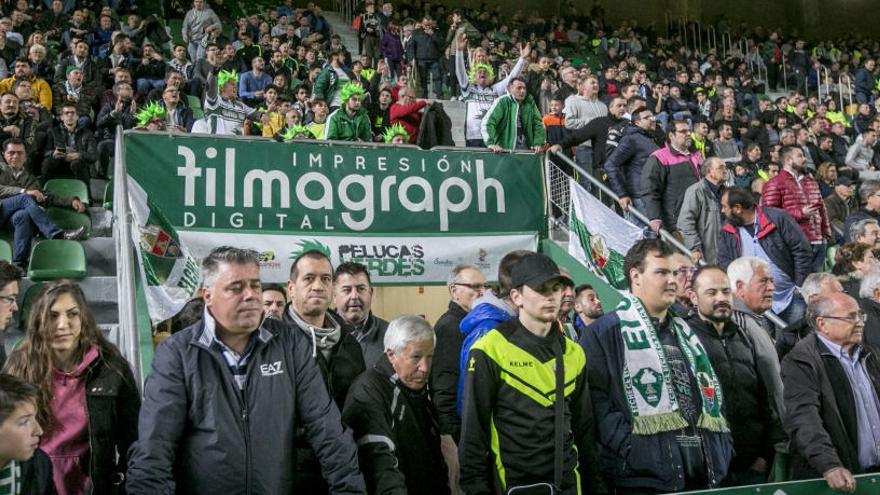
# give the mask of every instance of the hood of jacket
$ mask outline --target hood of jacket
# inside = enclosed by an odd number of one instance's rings
[[[490,292],[486,292],[484,295],[476,300],[473,309],[465,316],[460,325],[460,330],[462,334],[466,336],[483,323],[489,321],[499,324],[504,322],[515,316],[515,312],[508,307],[506,303]]]

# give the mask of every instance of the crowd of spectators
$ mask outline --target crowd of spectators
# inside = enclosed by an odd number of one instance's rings
[[[118,2],[100,8],[93,2],[20,0],[0,17],[0,221],[14,228],[13,264],[0,262],[0,322],[4,328],[17,309],[18,283],[36,231],[47,238],[78,239],[83,231],[61,231],[40,206],[56,205],[84,212],[84,198],[56,197],[42,190],[49,178],[106,179],[118,128],[168,132],[425,145],[423,128],[460,126],[467,148],[543,153],[590,190],[601,181],[618,196],[612,205],[650,232],[668,231],[687,248],[688,256],[651,237],[626,252],[624,304],[613,310],[544,255],[517,251],[504,256],[497,275],[460,265],[449,274],[449,310],[432,327],[420,317],[405,316],[388,323],[372,313],[370,273],[360,264],[332,266],[326,253],[311,250],[294,260],[287,288],[261,286],[257,253],[230,247],[216,248],[202,263],[204,287],[156,353],[142,403],[128,364],[98,330],[80,287],[65,281],[46,286],[31,309],[24,338],[0,374],[0,493],[114,493],[204,493],[496,493],[525,488],[551,493],[650,493],[765,483],[772,479],[824,477],[831,488],[853,491],[856,474],[880,471],[880,266],[880,160],[877,43],[851,38],[813,42],[758,28],[739,31],[750,50],[699,51],[631,20],[611,27],[598,3],[586,13],[567,3],[558,17],[505,11],[500,7],[448,11],[445,6],[422,1],[360,5],[352,25],[359,43],[355,54],[314,3],[298,7],[290,0],[240,16],[221,0],[166,5],[165,18],[182,17],[181,33],[169,33],[157,16],[139,17],[142,4]],[[461,101],[466,111],[462,122],[444,121],[441,100]],[[840,76],[854,80],[853,106],[842,106]],[[498,276],[491,291],[485,275]]]

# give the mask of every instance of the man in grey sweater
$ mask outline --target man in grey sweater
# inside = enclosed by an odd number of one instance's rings
[[[580,129],[596,118],[608,115],[607,105],[598,99],[599,88],[598,81],[595,76],[590,75],[578,82],[578,93],[569,96],[565,99],[564,106],[565,127],[570,130]],[[576,147],[576,160],[579,165],[591,174],[593,173],[592,152],[591,141],[587,141]],[[589,188],[589,183],[581,183]]]
[[[212,32],[222,30],[221,21],[214,11],[208,6],[206,0],[193,0],[193,8],[188,11],[183,22],[181,31],[183,40],[187,43],[187,50],[191,62],[195,63],[196,61],[205,57],[205,48],[207,44],[207,40]]]

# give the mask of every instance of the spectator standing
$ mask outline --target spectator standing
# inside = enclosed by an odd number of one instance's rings
[[[9,262],[0,260],[0,370],[2,370],[7,357],[6,355],[3,335],[14,315],[19,309],[17,302],[19,291],[19,282],[24,274],[20,268]]]
[[[783,424],[791,439],[792,455],[791,469],[795,479],[823,477],[831,489],[853,492],[857,487],[853,474],[876,471],[880,464],[879,442],[880,418],[877,384],[880,380],[880,364],[877,360],[877,350],[862,343],[866,317],[854,299],[846,294],[833,294],[809,304],[808,317],[815,330],[815,335],[801,340],[783,361],[782,374],[785,387],[785,399],[789,406]]]
[[[380,58],[379,39],[382,29],[380,17],[375,13],[375,4],[370,0],[364,3],[365,12],[360,15],[361,20],[358,34],[359,36],[359,52],[366,55],[374,62]]]
[[[352,330],[352,335],[361,346],[366,369],[371,369],[374,365],[378,364],[385,354],[384,341],[388,322],[372,313],[373,290],[369,272],[365,266],[359,263],[347,262],[339,265],[334,272],[334,304],[337,312],[342,319]]]
[[[480,338],[471,349],[465,386],[462,412],[461,485],[464,492],[470,494],[496,493],[522,487],[553,483],[562,494],[592,490],[595,452],[595,430],[583,349],[563,336],[561,325],[556,321],[564,285],[573,285],[571,279],[561,274],[555,263],[544,255],[533,253],[521,258],[513,267],[511,273],[511,300],[519,311],[519,317],[507,321]],[[556,442],[562,442],[562,452],[555,448]],[[560,387],[565,388],[564,398],[559,396]],[[559,363],[555,373],[550,363]]]
[[[339,93],[339,102],[341,107],[330,114],[327,120],[326,139],[333,140],[372,142],[372,138],[370,120],[366,110],[362,106],[362,102],[365,92],[361,86],[355,83],[347,83]]]
[[[718,377],[726,404],[725,417],[729,423],[736,453],[731,463],[729,475],[724,484],[728,486],[741,486],[765,483],[768,479],[770,466],[774,456],[772,433],[775,428],[766,386],[759,370],[754,343],[744,329],[740,328],[731,318],[733,311],[733,298],[729,280],[725,272],[715,265],[708,265],[698,270],[693,277],[693,291],[691,295],[697,313],[686,320],[699,338]]]
[[[526,65],[528,56],[531,52],[530,45],[521,46],[520,57],[505,79],[494,83],[495,75],[491,65],[480,63],[473,65],[470,72],[465,71],[465,52],[467,48],[467,36],[466,32],[461,32],[456,36],[455,71],[465,106],[465,141],[467,147],[485,147],[481,132],[481,120],[496,99],[504,95],[512,78],[518,76]]]
[[[624,268],[630,292],[624,292],[624,302],[616,311],[608,313],[587,328],[581,344],[587,354],[588,379],[598,431],[599,469],[615,489],[624,492],[676,491],[717,487],[726,478],[733,454],[733,443],[727,421],[722,414],[724,403],[721,386],[706,353],[691,348],[697,336],[686,322],[668,311],[674,302],[677,285],[673,270],[673,249],[659,239],[645,239],[636,243],[625,256]]]
[[[437,414],[427,392],[435,337],[430,325],[420,316],[404,315],[392,321],[384,338],[385,353],[377,363],[358,378],[352,386],[342,414],[344,423],[351,427],[358,446],[359,462],[369,493],[404,493],[416,495],[448,495],[450,491],[437,428]]]
[[[645,214],[650,220],[650,228],[657,233],[662,227],[671,232],[676,230],[678,216],[682,205],[685,191],[700,180],[700,167],[703,161],[702,153],[689,151],[690,129],[685,121],[673,120],[667,130],[667,145],[652,153],[646,161],[642,171],[641,186],[642,196],[645,203]]]
[[[684,245],[690,250],[693,261],[697,263],[702,260],[711,265],[717,264],[718,258],[718,239],[722,224],[720,201],[726,177],[728,173],[726,164],[719,157],[712,157],[703,162],[701,169],[703,179],[686,190],[681,210],[678,217],[677,228],[682,234]]]
[[[314,84],[313,99],[320,99],[326,101],[333,112],[341,105],[340,98],[341,89],[346,86],[350,80],[348,74],[342,69],[346,54],[344,47],[329,51],[327,64],[323,67]]]
[[[583,337],[587,327],[604,315],[602,304],[594,288],[588,284],[583,284],[574,289],[575,298],[574,306],[575,316],[574,326],[578,334],[579,340]]]
[[[138,438],[131,451],[125,490],[131,495],[163,493],[173,482],[177,491],[190,493],[221,492],[237,493],[244,489],[269,493],[293,492],[297,452],[295,437],[300,428],[319,458],[333,492],[365,493],[364,481],[357,467],[356,448],[349,431],[342,428],[339,412],[327,390],[315,358],[310,336],[274,319],[263,319],[258,252],[219,246],[202,261],[205,307],[202,320],[164,340],[156,350],[144,395]]]
[[[46,430],[40,445],[52,461],[54,482],[59,494],[78,494],[93,490],[97,493],[111,493],[124,478],[129,446],[137,439],[137,422],[140,400],[138,389],[128,364],[113,344],[106,340],[97,326],[80,287],[72,282],[54,282],[43,289],[31,309],[25,338],[9,357],[4,371],[37,385],[39,392],[37,407],[37,420]]]
[[[632,124],[626,127],[623,136],[604,164],[610,186],[619,197],[618,203],[623,210],[627,210],[631,205],[641,212],[645,213],[645,205],[642,195],[641,179],[644,165],[648,159],[658,148],[653,138],[656,127],[656,119],[652,111],[643,107],[632,115]]]
[[[306,251],[295,259],[292,265],[288,282],[288,293],[290,302],[282,317],[289,329],[305,337],[310,343],[311,356],[318,368],[324,383],[336,407],[341,411],[350,388],[356,377],[366,369],[361,348],[344,319],[329,309],[333,296],[333,268],[327,255],[319,251]],[[315,447],[310,448],[309,436],[301,433],[296,435],[296,470],[294,483],[300,493],[320,494],[334,492],[325,480]]]
[[[784,146],[781,152],[782,169],[778,175],[764,184],[762,191],[762,206],[783,209],[798,223],[811,245],[812,257],[810,272],[817,272],[825,270],[826,240],[833,238],[827,211],[817,181],[811,177],[805,165],[804,153],[800,148],[792,146]]]
[[[379,46],[382,56],[387,64],[392,78],[397,79],[402,72],[402,63],[405,55],[397,21],[391,20],[388,24],[386,29],[380,41]]]
[[[448,309],[435,323],[436,344],[434,351],[434,361],[431,373],[431,391],[433,403],[437,409],[441,440],[448,466],[457,470],[450,479],[457,483],[458,454],[457,447],[459,443],[461,426],[459,415],[460,394],[460,359],[464,337],[464,331],[460,329],[462,320],[474,307],[476,300],[483,295],[486,288],[486,278],[477,267],[470,265],[458,265],[450,273],[447,284],[450,296]]]
[[[855,75],[855,87],[856,99],[858,104],[873,104],[874,98],[874,93],[877,89],[877,85],[874,73],[876,66],[876,60],[873,58],[867,58],[864,62],[862,66],[857,69]]]
[[[725,122],[719,125],[718,130],[718,138],[712,142],[712,148],[715,156],[722,159],[727,164],[732,165],[741,161],[742,157],[741,151],[737,142],[733,135],[733,129],[731,125]]]
[[[731,188],[721,195],[721,210],[729,222],[722,227],[719,243],[719,265],[726,269],[732,261],[742,256],[755,256],[768,262],[775,287],[772,306],[772,311],[786,322],[797,321],[803,314],[806,304],[796,290],[811,271],[813,257],[809,242],[799,225],[783,210],[757,206],[750,191],[740,188]]]
[[[412,43],[406,47],[408,60],[414,60],[418,73],[422,98],[428,98],[428,84],[433,80],[432,86],[434,94],[434,99],[440,99],[442,95],[442,80],[439,61],[443,54],[445,45],[444,38],[435,29],[434,21],[426,17],[422,22],[422,28],[413,34]]]
[[[593,76],[588,76],[577,83],[578,93],[567,97],[564,102],[565,127],[570,130],[576,130],[584,127],[593,120],[608,115],[608,108],[599,98],[599,84],[597,78]],[[582,143],[576,148],[576,160],[579,165],[590,173],[593,174],[592,151],[590,144]]]
[[[263,287],[262,296],[262,303],[264,310],[264,314],[266,318],[282,319],[287,303],[286,290],[279,286],[270,286],[268,285]]]
[[[485,115],[482,122],[481,133],[484,142],[493,152],[498,153],[502,151],[525,150],[531,149],[535,153],[542,152],[546,137],[540,113],[532,97],[527,93],[525,80],[521,77],[516,77],[511,79],[508,85],[508,93],[495,101]]]

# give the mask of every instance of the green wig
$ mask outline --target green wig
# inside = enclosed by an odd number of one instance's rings
[[[470,81],[472,84],[479,70],[485,70],[489,81],[493,81],[495,76],[493,68],[490,65],[482,63],[476,63],[471,69],[468,76]]]
[[[279,135],[285,140],[290,140],[294,139],[298,137],[304,137],[310,139],[314,139],[314,134],[310,130],[302,126],[296,125],[292,127],[287,129]]]
[[[152,102],[144,108],[136,115],[137,121],[139,127],[146,127],[154,118],[158,117],[164,119],[167,115],[166,110],[156,102]]]
[[[364,68],[361,72],[361,76],[366,80],[370,81],[375,74],[377,70],[370,68]]]
[[[358,84],[349,82],[350,83],[345,84],[340,91],[339,96],[340,105],[343,107],[352,96],[357,96],[362,98],[365,94],[365,90]]]
[[[237,85],[239,80],[239,76],[236,71],[230,71],[222,70],[217,74],[218,88],[222,89],[227,82],[233,82]]]
[[[410,137],[408,133],[405,129],[400,123],[397,123],[387,128],[383,135],[383,139],[385,143],[389,143],[398,135],[403,137],[405,142],[409,142]]]

